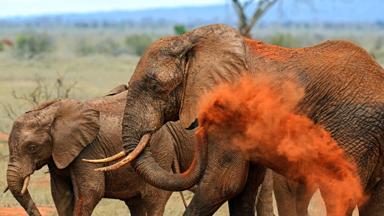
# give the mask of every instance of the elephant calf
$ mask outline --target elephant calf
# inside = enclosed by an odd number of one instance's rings
[[[113,172],[95,172],[94,169],[107,164],[92,164],[83,162],[82,158],[104,158],[123,150],[121,136],[121,123],[126,97],[125,87],[114,93],[104,97],[83,102],[70,99],[56,100],[44,103],[20,116],[14,123],[9,140],[9,148],[10,154],[7,175],[7,181],[9,189],[17,200],[30,215],[40,215],[40,214],[27,189],[29,178],[32,173],[47,164],[50,172],[52,196],[59,215],[90,215],[98,202],[104,197],[124,200],[133,215],[162,215],[167,201],[172,192],[160,190],[142,181],[130,166]],[[151,141],[151,151],[164,169],[170,170],[174,160],[173,138],[166,128],[159,131]]]

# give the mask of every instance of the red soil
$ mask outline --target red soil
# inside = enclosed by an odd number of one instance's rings
[[[8,140],[8,134],[7,134],[0,132],[0,141],[2,141],[7,142]]]
[[[261,41],[246,39],[245,41],[249,48],[250,48],[251,52],[257,56],[261,56],[267,59],[274,60],[272,61],[282,62],[286,61],[292,57],[295,53],[298,53],[303,52],[304,48],[287,48],[270,44],[266,44]]]
[[[0,208],[0,215],[3,216],[22,216],[27,215],[27,214],[23,208],[19,207],[15,208]],[[45,207],[38,207],[40,211],[40,212],[43,216],[52,215],[55,211],[56,210],[52,207],[48,206],[43,206]]]

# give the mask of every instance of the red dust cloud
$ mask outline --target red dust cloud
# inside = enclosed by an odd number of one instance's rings
[[[296,109],[298,103],[304,95],[304,90],[291,81],[286,81],[273,84],[273,77],[264,77],[255,78],[243,77],[238,83],[221,85],[212,92],[203,98],[200,105],[198,139],[205,140],[210,144],[223,144],[233,148],[238,148],[251,160],[262,164],[287,177],[303,183],[309,188],[319,187],[327,207],[328,215],[337,216],[343,216],[356,205],[362,204],[365,198],[355,164],[347,159],[343,151],[324,128],[315,124],[306,116],[297,114]]]

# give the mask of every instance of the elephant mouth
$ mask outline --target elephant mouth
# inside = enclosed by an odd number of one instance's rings
[[[30,173],[25,176],[26,177],[21,177],[23,182],[23,184],[21,190],[19,191],[21,195],[24,195],[25,193],[28,189],[29,184],[30,182],[31,176],[34,172],[34,171]],[[11,186],[7,185],[3,192],[4,193],[5,193],[11,188],[9,187]]]

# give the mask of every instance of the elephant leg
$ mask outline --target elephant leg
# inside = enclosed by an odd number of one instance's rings
[[[273,173],[273,185],[278,211],[280,215],[289,216],[304,216],[308,215],[308,206],[311,198],[316,188],[306,188],[306,186],[302,184],[289,180],[283,176],[277,173]]]
[[[290,216],[296,216],[296,197],[295,190],[291,187],[287,181],[287,179],[279,174],[275,173],[273,173],[273,186],[279,215]]]
[[[75,194],[75,206],[73,215],[78,216],[90,216],[92,213],[95,207],[104,195],[105,185],[104,173],[97,172],[93,171],[93,167],[90,169],[86,169],[82,164],[83,170],[82,168],[71,170],[71,179]]]
[[[297,189],[296,190],[296,209],[297,215],[301,216],[301,215],[305,216],[309,215],[308,211],[308,207],[311,200],[317,188],[318,187],[314,187],[310,188],[303,184],[298,183],[294,182],[291,181],[290,184]]]
[[[172,193],[172,192],[161,190],[152,186],[148,185],[149,188],[147,188],[145,196],[143,198],[145,204],[145,208],[148,216],[164,215],[164,212],[166,204]]]
[[[263,180],[265,172],[265,168],[262,166],[250,163],[249,168],[248,176],[246,181],[245,186],[241,193],[230,200],[229,201],[229,207],[230,215],[237,215],[242,216],[251,215],[255,215],[255,204],[259,186]],[[258,210],[258,215],[267,216],[267,214],[260,214]]]
[[[74,196],[72,188],[69,177],[67,178],[59,176],[52,170],[50,172],[50,176],[51,192],[54,202],[56,208],[59,216],[67,216],[72,215],[74,208]]]
[[[223,203],[239,194],[243,190],[246,180],[248,172],[248,162],[243,158],[239,152],[227,151],[223,153],[217,152],[213,152],[210,156],[205,173],[198,186],[194,196],[184,214],[188,216],[195,215],[203,216],[208,215],[213,215]]]
[[[146,211],[143,199],[140,197],[135,197],[130,199],[125,201],[125,202],[129,209],[132,216],[146,216]]]
[[[95,193],[91,190],[83,190],[76,196],[75,203],[74,216],[90,216],[98,203],[102,198],[103,197],[99,194]]]
[[[219,209],[221,205],[225,203],[227,200],[224,195],[222,195],[210,186],[201,186],[203,187],[198,187],[190,203],[187,207],[185,213],[184,211],[184,216],[208,216],[212,215]]]
[[[264,180],[263,180],[261,188],[258,196],[257,203],[256,207],[258,216],[274,216],[273,203],[273,171],[269,169],[268,168],[265,172]]]
[[[75,204],[74,215],[77,216],[90,216],[98,203],[102,198],[101,194],[96,193],[91,189],[89,190],[81,190],[77,195],[75,199]]]
[[[371,192],[372,191],[369,197],[369,199],[363,206],[359,207],[359,215],[362,216],[380,216],[384,215],[384,180],[381,180],[372,188]]]
[[[335,209],[339,209],[337,207],[332,200],[332,198],[329,198],[327,194],[322,192],[325,192],[320,189],[321,193],[322,196],[325,204],[326,210],[328,216],[336,216],[340,215],[340,214],[336,212],[338,211]],[[345,216],[352,216],[353,214],[354,207],[349,208],[351,209],[347,209],[347,213],[346,211]],[[359,214],[360,216],[363,214]],[[379,214],[377,215],[381,215],[383,214]]]

